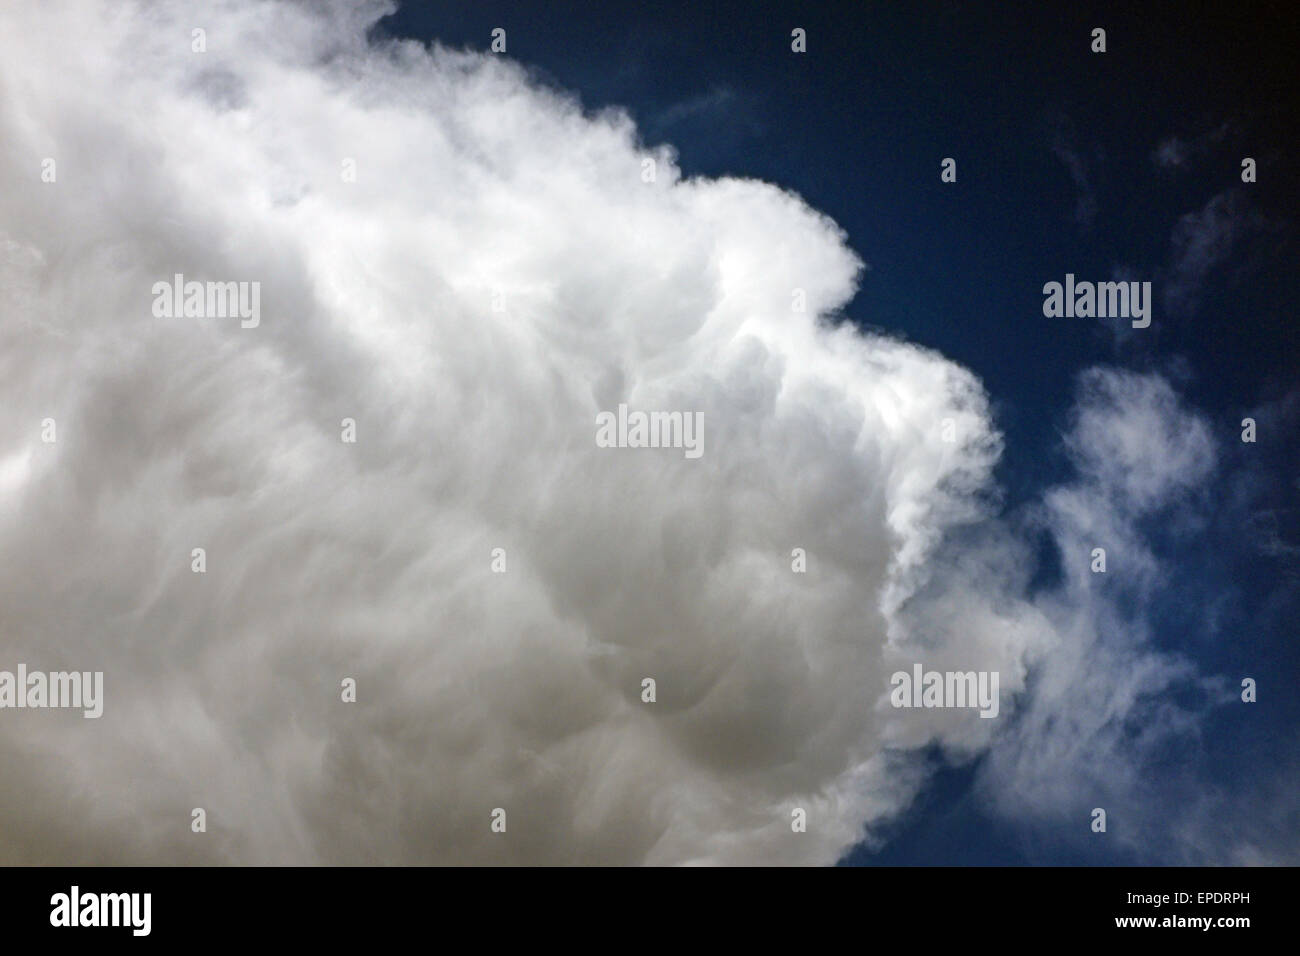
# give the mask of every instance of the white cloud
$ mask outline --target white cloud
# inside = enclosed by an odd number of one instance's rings
[[[94,722],[26,710],[0,718],[2,857],[9,862],[831,862],[873,823],[904,809],[920,778],[896,750],[937,738],[957,752],[978,752],[1003,723],[940,711],[910,719],[877,708],[895,659],[925,645],[928,663],[1002,670],[1004,702],[1047,659],[1045,707],[1079,715],[1064,686],[1080,663],[1076,609],[1026,601],[1009,533],[986,517],[998,441],[979,382],[937,354],[827,321],[851,297],[860,265],[837,226],[777,187],[745,180],[682,180],[668,150],[647,151],[622,113],[588,114],[505,60],[403,43],[377,50],[362,39],[383,5],[218,3],[196,24],[188,5],[56,1],[0,11],[0,176],[23,187],[0,193],[0,356],[0,460],[9,497],[0,517],[0,621],[5,665],[105,670],[105,716]],[[1147,445],[1084,414],[1078,432],[1087,479],[1149,507],[1180,480],[1136,455]],[[222,319],[154,319],[150,288],[178,271],[193,279],[261,282],[263,319],[256,330]],[[595,447],[595,415],[618,405],[704,413],[705,455]],[[1124,429],[1150,427],[1183,475],[1199,453],[1156,406],[1150,423],[1117,416]],[[944,536],[974,521],[998,546],[937,558]],[[1142,696],[1131,683],[1107,689],[1103,724]],[[188,832],[194,806],[208,810],[209,834]],[[342,677],[357,678],[359,703],[339,702]],[[507,835],[488,831],[493,807],[508,809]],[[1130,676],[1173,679],[1161,658]],[[808,833],[790,833],[791,808],[809,810]],[[190,573],[191,548],[207,548],[207,574]],[[58,443],[39,442],[44,416],[58,420]],[[45,156],[58,160],[58,183],[38,181]],[[190,52],[191,27],[207,29],[207,53]],[[791,573],[793,547],[808,550],[809,573]],[[357,420],[357,444],[340,442],[341,418]],[[645,676],[658,680],[658,703],[640,703]],[[495,547],[507,549],[508,572],[490,572]],[[806,290],[808,313],[791,312],[793,289]],[[658,160],[657,182],[641,182],[646,156]],[[357,182],[340,180],[343,160],[356,160]]]

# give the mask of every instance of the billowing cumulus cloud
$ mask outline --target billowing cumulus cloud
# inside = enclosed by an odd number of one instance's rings
[[[0,667],[105,672],[105,714],[9,710],[0,715],[0,856],[4,861],[326,863],[422,862],[831,863],[874,824],[904,809],[922,778],[907,754],[933,741],[966,756],[994,747],[1008,779],[1045,754],[1067,771],[1094,754],[1046,753],[1051,715],[1078,715],[1074,668],[1088,645],[1114,652],[1095,659],[1159,686],[1190,676],[1181,664],[1140,648],[1132,630],[1079,631],[1098,609],[1069,582],[1049,598],[1030,598],[1014,535],[992,515],[999,440],[978,380],[940,355],[836,322],[862,266],[835,224],[777,186],[741,179],[682,179],[667,148],[647,148],[623,113],[591,114],[500,57],[364,39],[384,5],[216,2],[197,19],[188,4],[51,1],[0,11],[0,177],[16,187],[0,191]],[[1074,430],[1080,483],[1044,500],[1044,520],[1067,537],[1096,519],[1137,535],[1122,498],[1147,511],[1212,461],[1212,450],[1157,382],[1096,379]],[[888,674],[911,664],[1001,672],[1001,715],[890,709]],[[619,408],[701,414],[702,450],[597,447],[596,416]],[[154,286],[179,273],[194,282],[259,282],[260,321],[156,315]],[[1109,711],[1068,728],[1081,749],[1145,699],[1139,688],[1105,686]],[[1151,421],[1135,420],[1113,390],[1133,386]],[[189,832],[193,807],[207,810],[208,833]],[[791,832],[792,809],[807,810],[808,833]],[[490,832],[493,808],[506,809],[507,833]],[[1002,728],[1023,713],[1027,720],[1008,746]],[[1169,454],[1147,460],[1153,427]],[[357,702],[341,701],[342,679],[356,679]],[[191,571],[192,549],[206,549],[206,573]],[[43,419],[55,420],[57,441],[41,441]]]

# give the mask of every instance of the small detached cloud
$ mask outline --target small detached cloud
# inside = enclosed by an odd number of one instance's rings
[[[1255,209],[1240,189],[1232,189],[1215,195],[1201,209],[1184,214],[1174,226],[1170,241],[1170,261],[1163,286],[1166,309],[1172,312],[1192,312],[1198,306],[1204,288],[1214,270],[1224,266],[1247,238],[1268,226],[1268,220]]]

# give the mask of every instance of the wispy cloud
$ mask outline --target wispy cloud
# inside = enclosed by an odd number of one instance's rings
[[[1174,810],[1188,776],[1154,773],[1168,747],[1195,741],[1202,717],[1231,696],[1226,681],[1201,673],[1188,657],[1156,647],[1147,608],[1150,596],[1167,584],[1169,570],[1146,543],[1143,530],[1157,515],[1174,527],[1208,504],[1203,497],[1188,493],[1207,485],[1218,459],[1207,422],[1186,408],[1163,377],[1096,368],[1080,378],[1078,402],[1064,442],[1076,474],[1070,481],[1051,490],[1021,518],[1011,517],[1002,532],[982,534],[978,546],[958,549],[925,603],[908,606],[928,632],[936,628],[936,608],[959,609],[968,647],[1013,641],[1023,648],[1023,692],[1016,698],[1017,716],[991,741],[980,765],[977,791],[989,807],[1025,825],[1049,827],[1055,841],[1073,842],[1099,838],[1090,829],[1092,809],[1101,808],[1124,824],[1107,835],[1149,862],[1178,855],[1196,834]],[[1032,564],[1021,520],[1045,532],[1059,554],[1062,573],[1060,582],[1035,591],[1012,570]],[[1104,549],[1105,570],[1097,571],[1097,548]]]
[[[659,127],[664,128],[673,126],[684,120],[691,120],[703,117],[707,118],[732,108],[739,101],[735,90],[725,87],[715,87],[706,93],[702,93],[674,103],[654,117],[654,123]]]
[[[1152,160],[1158,166],[1164,168],[1174,168],[1182,166],[1188,158],[1189,150],[1188,145],[1177,137],[1172,137],[1161,142],[1153,153]]]
[[[1173,312],[1194,312],[1199,303],[1203,289],[1213,271],[1227,263],[1234,252],[1240,249],[1243,240],[1267,224],[1265,217],[1256,210],[1240,189],[1231,189],[1213,196],[1200,210],[1187,213],[1178,220],[1172,232],[1170,242],[1170,259],[1163,287],[1166,310]]]
[[[1054,123],[1050,146],[1052,154],[1064,164],[1077,193],[1074,215],[1075,222],[1084,227],[1090,227],[1097,215],[1097,201],[1095,188],[1084,153],[1075,145],[1072,127],[1065,118],[1058,118]]]
[[[1222,142],[1232,130],[1232,123],[1224,122],[1205,132],[1190,137],[1170,136],[1160,141],[1152,152],[1151,157],[1152,161],[1157,167],[1165,169],[1180,169]]]

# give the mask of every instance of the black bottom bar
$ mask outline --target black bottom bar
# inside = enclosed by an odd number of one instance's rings
[[[1295,869],[1235,869],[957,868],[782,870],[662,870],[370,868],[318,869],[7,868],[0,871],[0,906],[7,938],[97,945],[115,939],[130,945],[198,941],[206,943],[261,941],[338,944],[413,939],[445,944],[467,935],[471,942],[584,942],[619,946],[715,938],[732,943],[789,931],[807,943],[830,937],[869,947],[886,938],[912,938],[919,947],[942,941],[993,944],[997,939],[1072,940],[1080,937],[1145,940],[1201,938],[1230,945],[1262,930],[1283,931]]]

